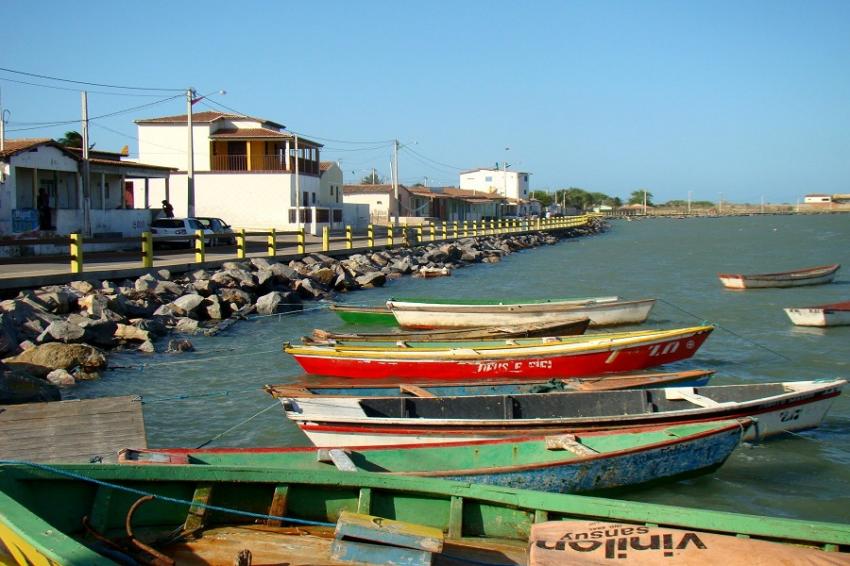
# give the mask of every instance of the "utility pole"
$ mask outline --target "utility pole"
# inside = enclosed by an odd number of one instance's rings
[[[91,227],[91,209],[90,186],[89,138],[89,124],[87,102],[87,92],[82,90],[81,94],[82,116],[81,124],[82,128],[82,196],[83,222],[83,232],[85,236],[91,236],[92,232]]]
[[[393,158],[392,162],[393,178],[393,184],[394,196],[396,205],[395,224],[398,225],[399,223],[400,209],[401,207],[399,199],[398,182],[398,159],[399,141],[395,138],[393,148]]]
[[[195,217],[195,201],[193,139],[193,108],[194,89],[190,87],[186,90],[187,104],[188,151],[187,172],[187,217]]]
[[[687,212],[690,216],[691,212],[691,205],[692,195],[692,191],[689,190],[688,193],[687,210]]]
[[[647,214],[647,192],[644,188],[643,193],[643,215],[646,216]]]
[[[296,201],[296,228],[299,232],[301,229],[301,193],[300,188],[299,159],[299,152],[298,135],[296,134],[294,139],[295,161],[295,179]]]
[[[3,151],[5,148],[5,116],[7,111],[3,109],[2,104],[2,93],[0,90],[0,151]]]

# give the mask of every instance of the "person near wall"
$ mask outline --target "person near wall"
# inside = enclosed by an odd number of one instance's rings
[[[162,200],[162,212],[166,218],[174,218],[173,206],[166,200]]]
[[[49,201],[49,196],[45,188],[40,188],[37,198],[37,207],[39,219],[39,230],[49,230],[52,228],[51,223],[51,213]]]

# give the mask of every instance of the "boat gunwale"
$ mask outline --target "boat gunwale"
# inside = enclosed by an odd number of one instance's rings
[[[783,279],[794,280],[798,278],[822,276],[837,271],[841,267],[839,263],[832,264],[782,272],[757,274],[719,273],[716,275],[720,278],[736,279],[769,280]],[[799,277],[794,276],[799,274]]]
[[[518,423],[547,426],[582,426],[614,421],[618,424],[624,422],[645,421],[649,424],[655,422],[663,423],[667,419],[695,417],[721,412],[709,420],[724,420],[752,416],[753,412],[743,412],[750,408],[758,408],[758,414],[772,411],[777,405],[790,408],[817,401],[830,399],[841,395],[841,390],[848,382],[843,379],[837,378],[816,388],[820,381],[777,382],[766,385],[794,383],[807,385],[805,389],[789,391],[781,394],[749,400],[724,407],[699,407],[673,411],[585,417],[562,417],[515,419],[456,419],[376,417],[347,417],[313,413],[307,416],[295,411],[286,409],[285,402],[290,401],[299,402],[297,397],[280,399],[287,417],[298,424],[317,421],[361,425],[382,425],[388,428],[397,425],[409,425],[416,421],[428,423],[430,427],[458,426],[463,428],[476,427],[493,426],[508,426]],[[605,392],[581,392],[567,391],[550,393],[547,395],[588,394]],[[708,387],[745,387],[748,385],[705,386]],[[675,387],[653,390],[634,390],[637,391],[662,391],[666,389],[680,389]],[[475,397],[505,397],[505,395],[483,395]],[[364,398],[349,398],[359,404]],[[790,402],[795,396],[801,396],[796,401]],[[727,415],[723,411],[735,411]],[[405,430],[415,431],[415,428]]]
[[[407,303],[391,301],[386,302],[390,312],[398,311],[403,312],[454,313],[484,314],[493,313],[505,314],[530,313],[570,312],[587,310],[594,311],[625,309],[633,307],[639,307],[648,304],[654,305],[657,299],[621,300],[603,302],[567,303],[542,303],[491,305],[437,304],[423,303]]]

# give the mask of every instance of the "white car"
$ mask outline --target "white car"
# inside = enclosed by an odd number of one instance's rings
[[[172,243],[193,247],[193,242],[187,238],[198,230],[202,230],[205,237],[204,239],[205,245],[211,245],[214,235],[213,231],[203,226],[199,221],[193,218],[160,218],[155,220],[151,223],[150,232],[155,238],[157,242]],[[168,239],[163,236],[178,236],[181,238]]]

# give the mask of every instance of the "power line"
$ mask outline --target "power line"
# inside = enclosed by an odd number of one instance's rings
[[[426,156],[414,150],[408,146],[404,146],[403,149],[406,149],[412,153],[426,160],[441,166],[451,169],[459,171],[464,170],[464,168],[451,165],[437,161]]]
[[[75,92],[79,92],[80,88],[75,88],[41,84],[18,80],[5,77],[0,77],[0,81],[8,82],[44,88],[58,90]],[[97,91],[87,90],[88,93],[100,94],[112,96],[143,97],[158,97],[162,95],[160,94],[125,93],[104,91]]]
[[[395,140],[374,140],[370,141],[358,140],[342,140],[324,137],[294,130],[288,129],[291,133],[312,139],[324,141],[329,141],[335,143],[358,144],[364,144],[369,145],[382,144],[381,147],[392,144]],[[225,105],[210,97],[206,97],[203,101],[208,101],[217,106],[225,109],[244,117],[251,117],[251,116],[231,107]]]
[[[161,88],[147,87],[125,86],[74,80],[16,70],[0,67],[0,70],[12,73],[43,79],[69,83],[127,90],[158,91],[171,92],[178,91],[182,92],[186,90],[185,88]]]

